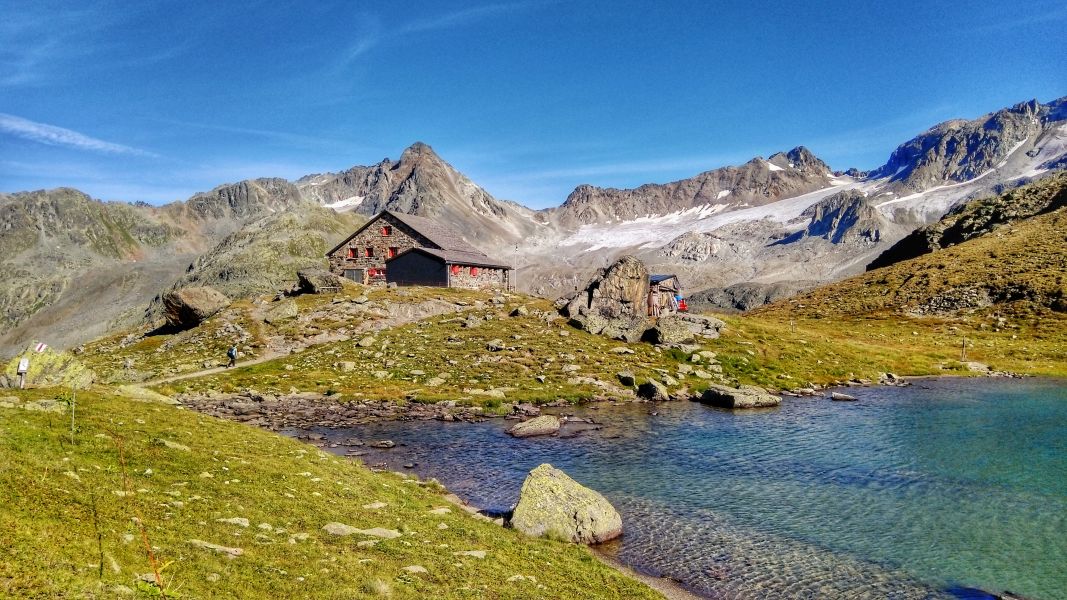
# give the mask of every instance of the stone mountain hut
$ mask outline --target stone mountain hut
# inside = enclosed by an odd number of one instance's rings
[[[417,285],[479,289],[512,289],[514,285],[512,267],[491,258],[465,241],[459,233],[428,218],[384,210],[326,254],[332,272],[363,284],[378,284]]]

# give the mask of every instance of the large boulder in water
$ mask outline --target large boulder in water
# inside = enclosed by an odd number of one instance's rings
[[[618,537],[622,532],[622,518],[613,506],[600,494],[577,483],[563,472],[547,464],[542,464],[529,473],[521,488],[519,499],[511,518],[511,526],[527,535],[567,540],[578,543],[599,543]]]
[[[326,270],[320,269],[305,269],[297,272],[299,290],[304,293],[319,294],[329,292],[335,292],[339,290],[344,286],[345,282],[344,278]]]
[[[724,408],[739,409],[768,407],[779,406],[782,398],[771,394],[761,387],[748,385],[743,385],[736,388],[715,384],[711,384],[697,400],[701,402]]]
[[[515,437],[529,437],[543,435],[550,435],[558,432],[561,426],[561,422],[558,416],[552,415],[542,415],[518,423],[509,429],[508,433]]]
[[[557,305],[562,315],[569,318],[571,325],[588,332],[633,342],[640,340],[648,328],[647,303],[649,288],[649,277],[647,269],[641,261],[632,256],[624,256],[612,265],[601,271],[581,290],[572,295],[558,299]]]
[[[231,302],[224,294],[209,286],[189,287],[170,291],[163,295],[162,300],[167,324],[173,327],[189,328],[199,324],[228,306]]]

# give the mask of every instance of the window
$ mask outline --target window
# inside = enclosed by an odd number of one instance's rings
[[[353,259],[358,257],[357,250],[356,248],[350,248],[352,247],[348,248],[348,258],[349,258]]]
[[[374,257],[374,249],[371,247],[366,247],[364,256],[367,257]]]
[[[389,247],[388,250],[388,258],[392,258],[397,256],[398,254],[398,248],[396,247]]]
[[[452,265],[451,267],[451,271],[452,275],[459,275],[461,271],[461,267],[458,265]]]
[[[392,227],[390,226],[384,226],[382,227],[381,228],[381,235],[387,237],[392,235]]]
[[[474,277],[478,276],[479,272],[479,268],[477,267],[470,267],[470,274],[473,278]]]
[[[367,273],[369,277],[376,277],[378,272],[377,269],[371,268],[369,269],[368,269]]]

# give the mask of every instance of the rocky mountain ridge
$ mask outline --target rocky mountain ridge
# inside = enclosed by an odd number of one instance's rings
[[[776,283],[833,281],[859,272],[888,247],[965,200],[1007,190],[1067,166],[1067,98],[1048,103],[1026,102],[973,120],[946,122],[897,147],[884,166],[871,172],[835,172],[803,146],[666,184],[649,184],[629,190],[578,186],[559,207],[538,211],[495,198],[442,159],[427,144],[415,143],[394,160],[298,179],[259,178],[225,185],[161,207],[98,202],[70,189],[0,195],[0,250],[4,250],[4,274],[0,276],[0,352],[43,329],[100,332],[144,317],[148,301],[175,285],[213,285],[237,296],[281,282],[280,267],[313,266],[319,243],[339,238],[352,223],[340,214],[371,215],[385,208],[433,218],[460,231],[475,246],[518,267],[519,288],[553,298],[570,291],[622,255],[634,254],[656,272],[678,273],[688,291],[709,290],[707,297],[738,300],[746,306],[760,297],[773,298],[793,287]],[[101,313],[86,326],[86,305]],[[755,288],[726,290],[743,283]]]

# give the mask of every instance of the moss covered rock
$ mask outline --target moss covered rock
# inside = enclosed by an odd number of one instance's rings
[[[521,489],[518,503],[515,508],[511,520],[512,527],[530,536],[555,538],[580,543],[601,543],[618,537],[622,532],[622,518],[613,506],[599,493],[583,486],[561,471],[548,464],[542,464],[529,473]]]
[[[85,389],[94,382],[95,376],[93,372],[68,353],[57,351],[47,346],[40,353],[35,350],[37,344],[33,343],[7,363],[2,374],[10,386],[18,386],[18,366],[21,358],[28,358],[29,365],[25,380],[26,386],[58,386]]]

